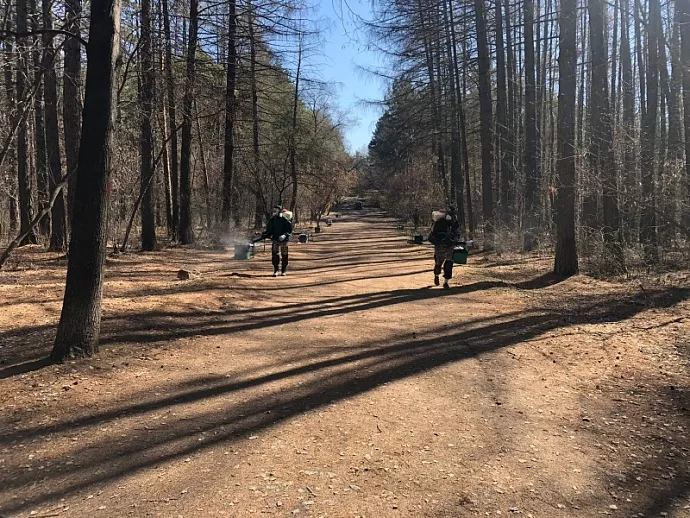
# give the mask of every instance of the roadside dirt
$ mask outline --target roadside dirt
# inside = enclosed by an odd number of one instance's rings
[[[64,258],[30,249],[22,250],[11,269],[0,273],[0,510],[4,516],[180,517],[232,516],[399,517],[530,516],[534,517],[651,516],[688,517],[690,513],[690,279],[686,271],[643,283],[615,284],[579,276],[560,282],[548,275],[551,259],[532,256],[489,258],[471,254],[468,266],[457,267],[449,292],[433,287],[431,249],[409,245],[394,233],[394,223],[374,213],[345,213],[308,245],[292,244],[289,277],[272,279],[268,252],[247,261],[235,261],[231,254],[178,248],[156,253],[119,256],[108,260],[101,352],[97,358],[58,365],[45,365],[59,315],[64,278]],[[176,279],[181,267],[196,272],[189,281]]]

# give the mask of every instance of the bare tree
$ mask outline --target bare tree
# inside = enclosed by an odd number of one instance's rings
[[[655,172],[655,145],[657,134],[659,72],[658,53],[658,30],[660,22],[660,11],[659,0],[649,0],[649,21],[647,25],[647,55],[646,78],[647,97],[646,110],[642,117],[641,152],[641,175],[642,195],[640,233],[640,239],[645,249],[645,258],[650,263],[657,263],[659,258],[658,253],[654,176]]]
[[[19,191],[20,233],[27,235],[22,241],[21,245],[36,243],[37,239],[35,234],[30,228],[30,223],[33,218],[32,185],[28,157],[29,150],[28,145],[28,130],[25,116],[18,121],[17,144],[17,167]],[[17,73],[15,77],[16,91],[16,102],[23,104],[30,102],[28,93],[29,91],[26,79],[29,75],[27,58],[28,48],[25,38],[20,38],[17,47]],[[28,16],[26,0],[16,0],[16,28],[18,33],[28,33]]]
[[[685,191],[684,198],[686,203],[690,203],[690,0],[677,0],[676,6],[679,11],[679,16],[681,36],[681,54],[683,90],[683,101],[684,115],[683,119],[685,143]]]
[[[80,142],[79,164],[77,174],[72,235],[70,245],[65,293],[60,320],[51,358],[58,361],[73,357],[93,355],[97,351],[100,331],[101,312],[107,231],[107,185],[112,166],[112,138],[114,118],[116,79],[116,69],[119,52],[120,24],[120,0],[92,0],[85,94],[85,105]]]
[[[237,53],[236,46],[236,29],[237,25],[236,14],[236,0],[229,0],[228,5],[228,58],[225,103],[225,124],[224,147],[223,182],[221,220],[224,227],[228,227],[233,216],[234,182],[233,176],[234,168],[234,132],[236,104],[235,94],[236,84]]]
[[[559,19],[560,37],[558,65],[559,69],[558,120],[558,171],[557,198],[557,234],[554,273],[564,276],[570,276],[578,272],[578,260],[575,230],[575,188],[576,184],[575,153],[575,109],[577,74],[577,44],[576,40],[577,24],[577,0],[561,0]]]
[[[167,133],[175,136],[170,139],[170,163],[172,220],[169,224],[169,230],[171,237],[176,241],[179,237],[179,231],[180,211],[179,202],[180,198],[179,193],[179,168],[178,141],[176,133],[177,124],[176,111],[176,93],[174,69],[174,64],[172,56],[172,50],[173,44],[171,32],[169,8],[168,1],[162,0],[163,18],[165,41],[165,71],[167,98],[168,118]]]
[[[183,118],[181,152],[180,191],[180,240],[182,244],[192,244],[195,239],[192,218],[192,205],[191,159],[192,139],[192,125],[194,94],[196,83],[196,53],[198,41],[198,24],[199,20],[198,7],[198,0],[190,0],[189,32],[186,63],[186,78],[183,105]]]
[[[525,251],[533,250],[535,244],[535,237],[534,232],[538,226],[539,216],[541,208],[541,193],[540,174],[537,154],[538,152],[536,110],[535,59],[534,52],[534,5],[532,0],[524,0],[524,35],[525,41],[524,45],[525,73],[525,140],[524,157],[525,173],[524,196],[525,200],[524,221],[523,225],[525,230],[523,247]]]
[[[481,154],[482,172],[482,204],[484,220],[484,250],[491,250],[494,245],[494,224],[492,178],[493,155],[491,130],[492,114],[490,76],[490,58],[488,50],[484,0],[475,0],[475,9],[477,36],[479,82],[480,112]]]
[[[72,172],[77,169],[79,152],[79,144],[81,129],[81,113],[82,109],[81,96],[81,48],[77,37],[80,37],[81,11],[81,0],[65,0],[65,29],[76,36],[65,40],[64,49],[63,98],[63,119],[65,152],[67,171]],[[71,174],[68,196],[70,227],[74,210],[74,198],[76,174]]]
[[[606,20],[603,0],[589,0],[591,54],[591,65],[592,69],[591,84],[591,135],[590,154],[594,177],[601,181],[603,193],[603,208],[604,222],[603,235],[606,248],[612,259],[611,264],[619,273],[624,270],[622,250],[619,244],[619,221],[616,176],[613,151],[612,117],[609,102],[607,71],[608,67],[608,45],[604,28]]]
[[[58,113],[58,103],[57,80],[54,62],[56,53],[53,43],[53,35],[47,32],[43,36],[43,45],[45,56],[44,64],[47,68],[44,75],[45,83],[45,108],[46,122],[45,129],[47,160],[51,189],[59,184],[63,175],[62,170],[62,163],[60,147],[60,133]],[[67,245],[67,226],[64,194],[60,192],[54,202],[51,213],[51,229],[50,250],[55,251],[63,251]],[[52,13],[52,0],[42,0],[43,27],[48,31],[53,30]]]
[[[141,173],[140,182],[140,189],[143,194],[141,206],[141,217],[142,227],[141,246],[143,251],[153,251],[156,247],[156,239],[154,205],[154,190],[155,182],[151,181],[154,174],[153,161],[153,107],[155,84],[155,71],[153,67],[152,41],[153,25],[151,0],[141,0],[141,34],[139,54],[140,60],[141,82],[140,98],[141,102],[141,116],[140,169]]]

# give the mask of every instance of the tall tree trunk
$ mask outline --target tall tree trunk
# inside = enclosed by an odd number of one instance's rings
[[[460,125],[462,140],[463,159],[466,173],[465,177],[467,197],[467,211],[469,236],[471,240],[474,237],[475,229],[472,195],[469,164],[469,155],[466,126],[466,121],[464,109],[464,94],[459,97],[459,109]],[[467,66],[463,66],[463,83],[462,92],[467,92]],[[466,39],[463,42],[463,55],[464,63],[467,64],[468,60],[468,49]]]
[[[575,229],[576,150],[575,145],[575,109],[577,74],[577,46],[576,42],[577,22],[577,0],[561,0],[559,23],[560,30],[559,45],[558,141],[557,210],[557,235],[554,274],[570,277],[578,272],[578,260]]]
[[[254,176],[256,195],[255,205],[254,224],[255,229],[261,228],[263,223],[263,218],[264,208],[262,202],[262,185],[260,171],[260,151],[259,128],[259,109],[257,83],[257,73],[256,66],[257,62],[256,43],[254,24],[255,24],[252,1],[248,0],[248,28],[250,51],[250,84],[252,104],[252,151]]]
[[[57,80],[55,68],[55,50],[52,39],[53,35],[45,33],[43,37],[43,46],[46,57],[45,61],[47,68],[44,75],[45,83],[46,147],[51,191],[60,183],[63,175],[60,145],[60,131],[58,113],[58,103]],[[67,245],[67,230],[66,211],[64,195],[61,191],[56,198],[51,211],[51,228],[50,251],[64,251]],[[43,27],[51,31],[53,26],[52,17],[52,0],[42,0]]]
[[[45,112],[44,108],[45,98],[43,83],[43,72],[42,67],[43,59],[41,46],[37,37],[32,40],[33,50],[34,82],[36,86],[36,92],[34,96],[34,135],[35,169],[38,200],[38,212],[43,211],[48,204],[49,192],[49,184],[46,164],[47,160],[45,126]],[[32,30],[39,30],[41,25],[37,22],[41,16],[34,0],[30,0],[30,10],[32,14]],[[39,232],[42,236],[50,236],[50,218],[41,218],[38,226]]]
[[[510,15],[510,2],[506,1],[504,4],[506,39],[507,97],[507,130],[504,136],[504,146],[502,167],[507,167],[502,173],[501,179],[502,183],[502,190],[501,206],[503,210],[502,217],[504,225],[509,229],[513,229],[515,224],[515,172],[516,126],[518,117],[516,113],[518,106],[515,93],[516,89],[516,80],[515,61],[512,34],[512,25]],[[499,25],[498,17],[496,24]]]
[[[580,154],[584,152],[585,144],[585,125],[584,121],[586,89],[585,87],[586,81],[586,63],[588,54],[587,35],[587,11],[584,7],[584,0],[582,0],[583,4],[581,11],[581,27],[580,34],[581,42],[582,64],[580,68],[579,89],[577,108],[577,124],[576,149],[580,150]]]
[[[116,69],[119,52],[120,24],[120,0],[92,0],[84,111],[80,147],[78,175],[76,186],[72,237],[70,245],[64,301],[51,358],[61,361],[71,357],[94,355],[98,348],[107,234],[107,216],[108,212],[107,187],[112,165],[112,134],[116,84]]]
[[[452,63],[455,86],[455,97],[457,105],[457,111],[455,114],[455,123],[459,132],[459,127],[461,119],[460,114],[461,109],[462,95],[460,81],[460,65],[458,57],[458,47],[456,31],[456,25],[452,0],[448,0],[449,4],[448,7],[450,15],[450,28],[452,47]],[[460,150],[458,150],[457,158],[459,163],[458,166],[457,190],[455,203],[458,211],[458,220],[463,235],[465,235],[467,230],[466,223],[466,213],[464,199],[464,188],[463,183],[469,172],[461,166]],[[460,148],[461,144],[460,134],[458,137],[457,147]]]
[[[475,0],[475,9],[477,36],[479,86],[480,114],[481,155],[482,173],[482,204],[484,220],[484,250],[492,250],[494,245],[494,219],[492,181],[492,166],[493,156],[491,131],[492,115],[490,76],[490,59],[487,41],[484,0]]]
[[[192,130],[193,105],[196,82],[196,54],[198,35],[198,0],[190,0],[189,34],[188,41],[185,89],[183,103],[183,114],[180,179],[180,242],[184,245],[193,243],[195,239],[193,227],[191,203],[192,197],[191,164]]]
[[[671,216],[676,222],[682,222],[682,194],[683,184],[682,179],[684,171],[683,162],[684,158],[683,127],[683,103],[682,99],[683,83],[683,67],[681,61],[681,49],[679,15],[680,15],[677,5],[672,14],[673,24],[671,43],[671,61],[672,59],[670,90],[669,94],[675,107],[672,114],[673,120],[670,124],[669,145],[674,181],[674,203]]]
[[[524,159],[525,163],[525,183],[524,238],[523,249],[528,252],[534,248],[536,239],[535,233],[539,224],[541,189],[537,155],[538,151],[536,116],[534,41],[533,28],[534,6],[532,0],[525,0],[524,4],[525,74],[525,145]]]
[[[5,107],[6,121],[11,123],[15,120],[16,114],[16,91],[14,72],[15,68],[14,53],[14,47],[11,39],[7,38],[4,43],[4,68]],[[11,232],[16,233],[19,221],[16,185],[16,179],[10,178],[9,206],[8,208],[9,212],[8,218]],[[9,158],[8,163],[13,164],[16,158],[16,150],[13,146],[9,146],[7,153]],[[4,28],[8,31],[12,31],[12,23],[11,12],[8,10]]]
[[[676,164],[682,153],[680,144],[681,138],[681,124],[680,103],[676,94],[677,90],[674,86],[673,78],[669,73],[669,62],[666,50],[668,38],[664,34],[661,12],[658,21],[659,66],[660,72],[662,107],[660,111],[660,125],[659,170],[657,176],[659,184],[658,188],[660,195],[658,199],[660,223],[659,233],[664,245],[669,245],[672,237],[672,217],[675,211],[674,180],[676,173]],[[670,51],[672,58],[674,53],[673,45],[671,42]],[[671,70],[673,71],[675,59],[671,59]],[[673,28],[669,33],[673,42]],[[668,120],[665,114],[668,109]]]
[[[496,121],[497,141],[500,148],[496,149],[500,160],[500,191],[501,219],[504,224],[508,226],[509,218],[509,211],[508,202],[510,186],[510,165],[507,152],[507,135],[509,130],[507,123],[507,93],[505,59],[505,51],[503,39],[502,5],[501,0],[496,0],[495,12],[496,34],[496,77],[497,83],[496,100]]]
[[[617,104],[616,93],[616,81],[618,50],[618,42],[619,0],[614,0],[613,23],[613,28],[611,52],[611,71],[610,108],[612,121],[616,120],[615,115],[617,110],[616,108]]]
[[[158,87],[160,93],[157,97],[154,111],[159,114],[157,120],[161,137],[163,142],[161,151],[163,164],[162,173],[162,181],[164,188],[164,201],[165,221],[168,237],[172,239],[174,235],[174,228],[172,206],[172,186],[169,141],[169,137],[175,137],[175,133],[168,134],[168,107],[167,88],[163,78],[162,85]],[[156,5],[156,24],[153,36],[154,55],[156,56],[155,69],[165,77],[165,50],[166,42],[161,37],[164,33],[164,24],[161,1],[159,0]]]
[[[81,50],[79,41],[75,38],[66,38],[64,46],[63,99],[63,120],[65,153],[67,172],[71,173],[77,169],[79,153],[79,145],[81,130],[82,105],[81,100]],[[78,37],[82,34],[80,29],[82,10],[81,0],[65,0],[65,29]],[[77,174],[71,174],[68,192],[68,208],[70,227],[71,229],[74,210],[74,197]]]
[[[682,66],[683,100],[684,114],[683,118],[685,143],[685,192],[683,196],[685,205],[690,206],[690,0],[677,0],[677,9],[679,9],[679,14],[681,38],[681,60]],[[687,210],[686,217],[690,216],[690,209]]]
[[[606,21],[603,0],[589,0],[591,56],[591,137],[590,154],[593,176],[601,181],[602,188],[604,225],[602,231],[607,253],[611,260],[611,266],[616,274],[624,270],[622,250],[619,244],[619,221],[617,191],[617,176],[615,168],[613,152],[612,121],[609,99],[607,69],[608,71],[608,44],[605,31]]]
[[[297,123],[298,111],[300,80],[303,47],[302,46],[302,36],[300,33],[299,38],[298,59],[297,63],[293,103],[292,125],[289,145],[290,171],[292,186],[292,192],[290,206],[290,211],[294,213],[297,204],[298,188],[298,180],[296,164],[297,128]]]
[[[431,105],[432,117],[434,126],[431,138],[431,150],[437,154],[437,162],[439,177],[442,182],[445,197],[448,199],[450,194],[448,180],[445,167],[445,158],[442,143],[442,133],[440,113],[441,109],[441,97],[440,90],[436,84],[436,79],[434,69],[434,53],[429,40],[429,30],[426,26],[425,21],[425,15],[426,9],[422,4],[421,0],[418,0],[418,5],[426,65],[429,78],[429,89],[431,97]]]
[[[159,122],[160,130],[164,143],[162,149],[163,175],[163,179],[165,202],[165,211],[166,217],[165,222],[169,238],[173,238],[174,234],[172,195],[172,184],[169,145],[167,132],[169,127],[168,120],[167,97],[163,90],[162,96],[164,97],[160,106],[160,118]]]
[[[450,113],[451,135],[451,172],[452,182],[455,188],[452,193],[452,205],[456,206],[459,221],[461,228],[465,229],[465,219],[463,197],[463,193],[459,130],[458,102],[457,95],[457,83],[459,79],[456,75],[458,69],[455,57],[451,31],[453,23],[449,17],[449,8],[448,4],[452,0],[443,0],[443,12],[444,30],[446,50],[448,62],[449,84]],[[450,9],[452,11],[452,3]]]
[[[447,135],[447,108],[444,97],[445,93],[444,85],[446,80],[442,70],[443,58],[442,46],[440,41],[442,26],[439,15],[440,2],[437,2],[433,8],[429,7],[428,9],[432,14],[430,24],[430,45],[432,56],[432,62],[435,68],[435,73],[437,90],[438,108],[438,120],[437,124],[438,130],[439,166],[443,173],[444,189],[444,193],[449,206],[452,202],[454,189],[452,175],[449,175],[449,164],[447,158],[447,144],[448,140]]]
[[[234,133],[235,113],[236,63],[237,59],[236,50],[236,0],[228,0],[228,58],[225,103],[225,129],[224,152],[223,182],[221,216],[221,221],[226,230],[229,227],[233,212],[237,212],[237,208],[233,206],[233,194],[234,182],[233,178],[234,158]]]
[[[28,161],[29,157],[28,140],[27,142],[28,125],[25,117],[20,123],[17,136],[17,168],[19,191],[20,230],[22,234],[26,233],[26,237],[22,240],[21,245],[36,243],[37,239],[35,233],[30,228],[30,223],[33,219],[32,186]],[[18,52],[17,58],[16,93],[17,102],[23,104],[29,102],[27,83],[28,72],[27,53],[28,49],[25,38],[20,38],[17,44]],[[26,0],[16,0],[16,28],[18,32],[23,33],[28,32],[28,17]]]
[[[196,129],[198,136],[198,145],[202,171],[204,184],[204,188],[206,211],[206,226],[209,231],[213,228],[213,220],[211,200],[211,192],[206,157],[206,155],[201,127],[199,114],[197,105],[195,100],[194,105],[195,113]]]
[[[634,0],[635,5],[633,10],[634,14],[634,26],[636,42],[636,48],[638,71],[639,75],[640,105],[641,118],[644,120],[646,117],[646,93],[645,64],[643,56],[643,45],[641,28],[643,27],[641,17],[642,6],[640,0]]]
[[[546,147],[548,143],[546,128],[548,120],[546,86],[547,88],[547,61],[549,58],[549,42],[550,44],[549,32],[550,24],[548,20],[551,14],[552,0],[545,0],[544,13],[544,18],[541,41],[539,41],[539,23],[536,24],[537,41],[536,48],[538,50],[541,43],[541,56],[538,55],[536,60],[537,70],[536,85],[537,99],[536,103],[537,113],[536,119],[537,137],[537,147],[538,153],[537,158],[541,175],[544,179],[548,178],[548,172],[546,156]],[[541,13],[539,8],[537,8],[537,16],[541,18]],[[540,213],[540,221],[543,215]]]
[[[172,56],[172,42],[168,1],[162,0],[163,20],[165,39],[165,70],[168,108],[168,134],[172,136],[170,143],[170,164],[172,215],[172,220],[169,226],[170,235],[173,240],[179,240],[180,209],[179,176],[179,163],[177,130],[176,107],[176,93],[174,69],[174,64]]]
[[[634,206],[634,185],[637,184],[636,178],[635,155],[636,128],[635,121],[635,100],[634,81],[632,65],[632,58],[629,34],[629,12],[630,8],[629,0],[622,0],[621,12],[622,16],[621,23],[621,52],[623,120],[622,129],[623,151],[623,169],[622,184],[624,200],[622,206],[625,218],[625,236],[628,243],[632,241],[632,229],[637,226],[633,223],[635,211]]]
[[[141,36],[139,54],[141,77],[141,124],[140,133],[141,137],[140,146],[140,193],[143,193],[141,205],[141,222],[142,226],[141,247],[143,251],[154,251],[157,245],[154,200],[155,183],[153,179],[154,173],[153,158],[153,107],[155,83],[155,71],[153,65],[152,45],[153,21],[151,0],[141,0]]]
[[[642,191],[640,240],[645,250],[645,258],[648,263],[658,263],[655,186],[654,177],[655,148],[657,124],[658,93],[659,79],[658,46],[658,30],[660,23],[660,11],[659,0],[649,0],[649,22],[647,26],[647,90],[647,103],[646,112],[642,124],[642,142],[641,179]]]

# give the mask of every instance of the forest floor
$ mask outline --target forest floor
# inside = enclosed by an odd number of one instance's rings
[[[684,272],[625,283],[604,282],[580,275],[561,282],[549,275],[549,257],[471,255],[467,266],[458,267],[449,292],[432,286],[432,252],[428,246],[412,246],[395,234],[393,221],[367,211],[346,212],[310,244],[292,244],[289,277],[272,279],[269,253],[264,252],[249,261],[234,261],[231,253],[175,248],[156,253],[123,255],[108,258],[100,354],[96,358],[57,365],[45,364],[58,322],[65,271],[64,257],[24,248],[0,278],[0,513],[9,517],[230,516],[424,517],[507,516],[543,517],[644,516],[690,517],[690,276]],[[177,280],[180,267],[197,272],[189,281]]]

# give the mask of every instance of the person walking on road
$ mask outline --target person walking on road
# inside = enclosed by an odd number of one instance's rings
[[[434,245],[434,282],[435,286],[440,286],[440,280],[439,275],[443,272],[444,281],[443,288],[450,289],[449,282],[452,277],[453,269],[453,257],[454,247],[458,239],[459,225],[454,207],[450,207],[447,211],[441,211],[441,215],[434,223],[428,241]]]
[[[289,253],[288,244],[292,233],[293,227],[290,220],[291,214],[287,211],[278,205],[273,208],[273,213],[267,224],[266,229],[257,241],[270,238],[272,242],[272,262],[274,269],[273,277],[277,277],[280,274],[285,277],[289,259]]]

